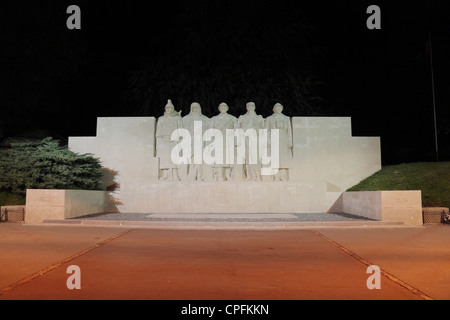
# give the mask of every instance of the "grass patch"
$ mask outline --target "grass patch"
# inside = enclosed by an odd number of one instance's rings
[[[5,191],[0,191],[0,206],[15,205],[25,205],[26,201],[26,196],[23,194],[13,193]]]
[[[371,191],[394,190],[422,190],[422,203],[423,207],[434,206],[450,207],[450,162],[420,162],[418,163],[407,163],[396,165],[385,166],[381,170],[346,191]]]

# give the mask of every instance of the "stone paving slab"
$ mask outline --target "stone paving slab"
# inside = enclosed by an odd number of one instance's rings
[[[71,219],[71,221],[85,220],[122,221],[209,221],[245,222],[274,222],[281,221],[304,222],[322,222],[345,221],[375,221],[362,217],[353,215],[321,212],[316,213],[305,213],[285,214],[275,213],[277,214],[262,213],[240,214],[233,213],[223,214],[213,213],[201,214],[169,213],[171,214],[153,213],[106,213],[98,214]]]
[[[147,230],[135,229],[123,233],[111,240],[61,263],[55,263],[53,269],[45,269],[39,275],[0,295],[0,299],[51,299],[80,300],[113,299],[186,300],[281,300],[326,299],[394,299],[419,300],[419,296],[383,277],[381,290],[369,290],[366,285],[367,275],[365,265],[311,231],[211,231]],[[78,265],[81,271],[81,290],[69,290],[66,285],[68,275],[66,271],[69,265]],[[53,245],[59,242],[60,235],[49,242]],[[15,264],[11,261],[10,268]]]
[[[76,228],[61,226],[38,226],[24,225],[16,223],[0,223],[0,288],[20,280],[59,261],[78,253],[94,245],[119,233],[125,229],[111,228]]]
[[[154,214],[150,214],[145,217],[155,219],[184,219],[188,220],[192,219],[211,220],[223,220],[238,219],[236,220],[245,219],[256,219],[263,220],[270,219],[283,220],[287,220],[298,219],[298,217],[292,214],[194,214],[160,213],[156,213]]]
[[[415,228],[415,226],[407,226],[402,223],[398,222],[364,221],[321,221],[315,222],[277,221],[266,221],[262,220],[254,221],[240,221],[236,220],[232,221],[218,220],[214,221],[202,220],[185,220],[179,221],[163,220],[159,221],[99,220],[79,219],[81,220],[45,220],[42,225],[58,225],[62,226],[66,225],[75,226],[108,227],[149,229],[186,230],[294,230],[311,229],[334,228]]]
[[[450,278],[447,271],[450,266],[450,248],[446,244],[450,226],[396,227],[313,228],[300,230],[200,230],[155,229],[120,227],[46,224],[36,225],[8,224],[3,223],[0,227],[0,300],[35,299],[103,299],[198,300],[250,300],[371,299],[415,300],[420,299],[450,299]],[[368,263],[377,265],[382,269],[381,290],[368,290],[366,286]],[[80,265],[82,290],[69,290],[66,285],[68,265]]]
[[[199,230],[292,230],[319,228],[333,228],[337,227],[341,228],[345,227],[349,228],[358,227],[408,227],[400,222],[385,222],[372,220],[352,215],[325,213],[297,214],[217,214],[213,213],[207,214],[196,214],[158,213],[152,214],[112,213],[82,217],[74,219],[58,220],[44,220],[44,224],[57,225],[64,225],[68,224],[82,226],[142,228],[158,229]]]
[[[429,225],[417,228],[388,229],[374,228],[367,229],[364,233],[356,229],[341,230],[337,229],[321,229],[320,233],[366,259],[381,266],[388,272],[416,288],[420,288],[434,299],[445,300],[450,300],[450,247],[449,243],[450,235],[450,225]]]

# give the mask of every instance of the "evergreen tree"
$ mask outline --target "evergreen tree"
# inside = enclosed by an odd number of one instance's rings
[[[0,190],[8,191],[16,193],[25,193],[27,189],[75,189],[92,190],[99,189],[102,176],[101,164],[98,158],[95,158],[88,154],[79,155],[59,145],[58,141],[46,137],[45,139],[33,142],[13,143],[11,149],[0,150]]]

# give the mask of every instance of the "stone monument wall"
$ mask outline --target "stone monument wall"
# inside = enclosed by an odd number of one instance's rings
[[[294,145],[293,150],[294,165],[290,181],[323,181],[327,183],[327,190],[339,192],[344,191],[381,169],[380,137],[352,137],[351,118],[347,117],[293,117],[292,120]]]
[[[351,130],[351,119],[347,117],[291,117],[293,142],[292,155],[292,166],[289,170],[289,181],[274,181],[266,176],[260,181],[160,181],[159,159],[156,155],[155,137],[157,121],[154,117],[110,117],[97,119],[97,137],[69,137],[69,149],[80,154],[89,153],[100,158],[105,172],[104,189],[114,191],[117,208],[122,212],[160,213],[164,212],[183,213],[272,213],[327,212],[345,190],[381,169],[380,137],[353,137]]]

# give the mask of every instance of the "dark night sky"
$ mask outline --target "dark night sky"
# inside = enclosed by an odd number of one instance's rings
[[[163,61],[178,66],[167,69],[171,76],[161,73],[162,81],[148,86],[164,86],[187,70],[178,59],[192,47],[184,43],[193,29],[199,37],[196,49],[207,66],[223,63],[222,58],[247,71],[247,63],[254,68],[267,68],[257,63],[273,63],[257,57],[283,57],[276,51],[282,48],[290,60],[290,72],[311,72],[319,84],[315,87],[326,116],[352,116],[353,136],[381,136],[383,164],[434,160],[434,128],[429,53],[427,46],[428,28],[432,31],[436,102],[439,128],[440,160],[449,160],[450,78],[450,20],[443,1],[331,1],[244,1],[207,0],[123,1],[79,0],[81,1],[35,1],[19,1],[0,5],[0,68],[0,122],[3,138],[33,129],[43,129],[56,132],[64,136],[95,135],[96,117],[149,115],[160,116],[167,99],[175,99],[178,95],[151,100],[145,115],[138,102],[130,100],[130,78],[142,65],[142,61]],[[66,9],[72,3],[81,7],[82,30],[66,29]],[[371,3],[381,7],[381,30],[368,30],[366,9]],[[205,100],[218,102],[211,110],[224,100],[234,106],[240,93],[228,97],[214,96],[206,98],[198,91],[191,96],[203,105]],[[229,52],[230,37],[244,42],[250,39],[248,52],[239,60],[239,52]],[[295,25],[295,15],[310,26],[306,40],[304,33],[287,32],[286,23]],[[318,50],[320,58],[295,56],[302,43]],[[272,101],[274,103],[257,105],[259,113],[268,116],[275,102],[289,106],[289,101]],[[174,100],[175,107],[187,113],[189,104],[180,105]],[[287,66],[274,58],[273,65],[281,69]],[[201,60],[192,70],[202,66]],[[215,81],[213,73],[207,81]],[[236,105],[241,111],[245,105]],[[261,97],[248,97],[257,101]],[[289,100],[289,93],[282,97]]]

